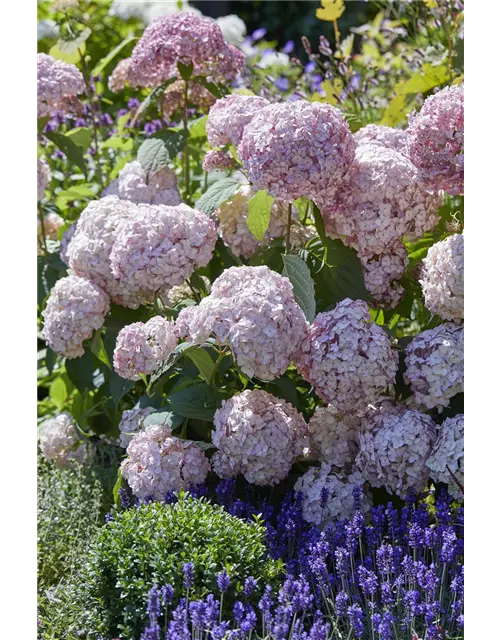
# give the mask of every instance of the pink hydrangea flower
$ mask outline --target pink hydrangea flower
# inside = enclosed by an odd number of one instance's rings
[[[85,89],[84,78],[76,66],[56,59],[44,53],[37,53],[37,73],[38,117],[52,116],[58,111],[66,112],[78,94],[82,93]]]
[[[123,378],[133,380],[139,380],[141,375],[149,375],[155,372],[163,361],[166,360],[177,344],[178,339],[174,324],[157,315],[145,323],[137,322],[123,327],[118,335],[114,352],[113,363],[115,371]]]
[[[178,188],[176,174],[166,165],[154,173],[148,175],[137,160],[126,164],[119,173],[117,178],[106,187],[103,192],[102,196],[115,195],[121,199],[130,201],[137,204],[142,203],[157,205],[178,206],[181,202],[181,197]]]
[[[215,430],[211,439],[218,450],[212,459],[214,470],[222,478],[233,477],[241,473],[249,483],[260,485],[273,485],[278,483],[288,475],[294,459],[302,453],[306,441],[307,427],[303,418],[292,405],[262,390],[247,390],[223,402],[221,408],[217,410],[214,416]]]
[[[345,299],[331,311],[318,314],[309,328],[309,338],[303,344],[303,349],[297,359],[297,369],[306,380],[312,384],[317,394],[326,402],[332,405],[340,412],[357,412],[364,410],[367,404],[376,400],[386,389],[394,384],[398,363],[397,353],[392,349],[389,338],[383,328],[373,323],[368,306],[364,301]]]
[[[179,62],[188,65],[193,64],[193,75],[206,77],[217,82],[231,81],[244,66],[244,55],[233,46],[225,42],[221,29],[213,19],[189,13],[179,13],[171,16],[158,17],[147,27],[132,53],[128,76],[130,86],[155,87],[180,74],[177,68]]]
[[[233,94],[217,100],[210,110],[208,116],[206,127],[207,135],[209,143],[212,147],[217,147],[232,144],[236,146],[240,143],[244,129],[256,114],[269,104],[268,100],[259,96],[253,95],[247,95]]]
[[[261,109],[244,129],[238,152],[251,182],[259,189],[266,189],[272,196],[291,201],[303,196],[315,200],[319,205],[335,190],[354,159],[355,151],[355,141],[343,116],[339,110],[327,104],[299,100],[292,102],[271,104]]]
[[[222,150],[211,150],[206,153],[203,162],[203,170],[207,172],[215,170],[225,170],[235,168],[236,164],[234,160],[230,154]]]
[[[181,80],[177,80],[167,87],[163,95],[161,103],[163,116],[168,119],[172,118],[177,111],[184,107],[185,98],[184,93],[185,83]],[[188,102],[194,104],[200,111],[206,111],[209,107],[215,103],[216,99],[205,87],[195,82],[188,82]]]
[[[63,412],[48,420],[44,423],[42,433],[40,437],[40,449],[43,456],[47,461],[52,461],[57,467],[68,467],[73,461],[83,463],[87,456],[87,449],[85,444],[83,444],[76,428],[76,424],[72,416],[67,412]]]
[[[57,353],[68,358],[75,358],[84,355],[83,341],[91,338],[94,331],[102,327],[105,317],[109,310],[109,299],[105,292],[89,280],[73,275],[59,279],[51,291],[42,315],[44,319],[43,335],[49,346]]]
[[[405,155],[408,155],[408,142],[406,130],[397,129],[381,125],[369,124],[358,130],[354,135],[355,142],[359,145],[368,143],[371,144],[377,144],[384,147],[391,148]]]
[[[141,407],[137,404],[133,409],[124,411],[119,424],[120,436],[119,443],[121,447],[126,449],[130,443],[134,435],[141,430],[145,418],[156,411],[153,407]]]
[[[448,484],[448,492],[456,498],[463,497],[463,491],[459,485],[464,485],[464,415],[460,414],[446,419],[439,428],[438,437],[430,456],[426,464],[430,472],[430,476],[434,481]]]
[[[129,71],[131,62],[131,58],[126,58],[119,61],[109,78],[108,85],[110,90],[115,93],[123,90],[128,83],[129,83],[128,76]]]
[[[409,155],[411,160],[418,169],[420,178],[427,188],[437,191],[441,189],[453,195],[463,194],[464,184],[464,85],[460,84],[447,87],[426,99],[420,111],[409,118],[408,136],[409,144]]]

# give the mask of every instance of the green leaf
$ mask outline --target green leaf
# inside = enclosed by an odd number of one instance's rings
[[[199,371],[202,378],[208,383],[210,384],[215,364],[207,351],[202,347],[198,345],[193,345],[193,346],[183,351],[183,355],[191,360],[195,364]]]
[[[66,133],[67,137],[78,146],[82,148],[84,152],[87,150],[90,144],[92,137],[92,132],[90,128],[83,127],[79,127],[72,130]]]
[[[295,298],[305,315],[308,322],[312,322],[316,314],[316,308],[314,287],[314,283],[307,265],[298,255],[282,255],[284,266],[283,275],[289,278],[292,284]]]
[[[129,36],[108,53],[106,56],[99,61],[92,71],[92,75],[96,76],[103,72],[110,62],[130,43],[138,39],[138,36],[129,35]]]
[[[213,183],[209,188],[196,203],[196,208],[210,216],[222,203],[223,203],[230,199],[231,197],[241,185],[241,182],[233,178],[223,178]]]
[[[179,61],[177,65],[181,78],[186,82],[191,78],[193,70],[193,64],[191,63],[187,65]]]
[[[125,379],[118,375],[114,370],[110,370],[108,374],[108,382],[109,390],[113,403],[115,409],[118,409],[119,401],[135,386],[135,382],[131,380]]]
[[[121,471],[121,470],[120,466],[118,469],[116,482],[113,488],[113,497],[115,506],[119,507],[120,503],[119,492],[123,485],[123,479]]]
[[[62,54],[70,56],[74,53],[81,49],[81,45],[86,42],[86,41],[93,31],[89,27],[85,27],[75,38],[67,40],[68,39],[59,39],[57,42],[57,46],[59,50]]]
[[[192,122],[189,128],[189,136],[194,139],[202,137],[206,137],[206,128],[207,116],[205,115]]]
[[[58,410],[61,412],[67,400],[68,394],[64,380],[62,377],[57,377],[51,384],[49,394],[51,400]]]
[[[147,139],[141,145],[139,149],[137,158],[144,170],[148,173],[154,173],[163,167],[168,165],[169,161],[174,158],[183,149],[185,138],[184,132],[164,132],[161,138],[157,137]]]
[[[87,167],[81,148],[77,145],[66,135],[53,131],[51,132],[47,131],[44,135],[60,149],[65,155],[68,161],[76,166],[87,176]]]
[[[93,389],[93,376],[96,366],[93,355],[86,349],[84,355],[78,358],[66,360],[66,371],[70,380],[81,393],[86,389]]]
[[[249,199],[247,204],[248,208],[247,225],[252,234],[260,241],[262,241],[269,226],[271,211],[274,200],[275,199],[264,190],[260,190]]]
[[[134,145],[132,138],[127,137],[123,137],[119,135],[114,135],[101,144],[102,148],[107,148],[120,150],[125,151],[130,151],[133,149]]]
[[[187,418],[197,419],[211,422],[216,409],[220,406],[221,397],[215,388],[205,383],[201,383],[181,390],[168,396],[168,406],[176,413]]]
[[[192,81],[199,84],[205,88],[215,97],[219,99],[225,96],[228,92],[227,88],[223,85],[215,84],[217,83],[207,81],[205,77],[200,76],[192,77]]]
[[[171,411],[158,411],[147,416],[143,421],[143,426],[147,428],[154,425],[161,425],[166,426],[173,430],[182,425],[185,420],[184,416],[179,415]]]
[[[56,59],[66,62],[70,64],[76,64],[80,61],[81,55],[85,55],[86,47],[85,43],[82,43],[79,48],[75,49],[71,54],[63,52],[59,47],[58,44],[52,46],[49,52],[50,55]]]

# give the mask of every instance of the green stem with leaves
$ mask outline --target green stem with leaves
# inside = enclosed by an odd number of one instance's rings
[[[41,239],[39,236],[38,240],[41,248],[44,252],[46,254],[48,253],[47,244],[47,242],[45,230],[44,217],[42,209],[39,206],[38,213],[40,221],[41,231]]]
[[[92,99],[92,93],[90,85],[88,68],[83,54],[80,48],[78,48],[81,62],[86,91],[88,97],[92,123],[92,131],[95,150],[95,157],[96,173],[102,190],[104,188],[104,184],[101,167],[97,129],[98,131],[97,123],[95,118],[94,107]]]

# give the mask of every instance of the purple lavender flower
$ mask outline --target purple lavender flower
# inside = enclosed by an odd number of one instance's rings
[[[219,590],[223,593],[227,591],[230,585],[230,578],[225,569],[224,568],[217,576],[217,583]]]
[[[348,616],[355,638],[361,638],[363,631],[363,612],[360,606],[356,603],[348,607],[347,612]]]
[[[293,41],[294,40],[290,40],[286,42],[282,50],[284,53],[289,54],[293,52],[295,45]]]
[[[252,35],[251,33],[251,38],[254,42],[263,38],[266,34],[267,33],[267,29],[262,27],[253,31]]]
[[[184,586],[188,589],[193,585],[194,579],[194,566],[192,562],[183,563],[182,570],[184,577]]]

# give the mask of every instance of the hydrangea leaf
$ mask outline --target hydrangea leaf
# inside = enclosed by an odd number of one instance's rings
[[[260,190],[248,200],[248,210],[247,225],[252,234],[260,241],[262,241],[269,226],[271,215],[271,211],[274,200],[275,199],[264,190]]]
[[[283,262],[284,264],[283,275],[289,278],[292,284],[296,300],[303,311],[308,321],[312,322],[316,314],[316,306],[314,288],[314,283],[307,265],[298,255],[283,255]]]
[[[138,39],[138,36],[130,35],[113,49],[104,57],[99,61],[92,71],[92,75],[96,76],[102,73],[112,60],[130,43]]]
[[[145,171],[149,174],[157,171],[168,164],[171,159],[175,157],[184,146],[185,136],[182,132],[175,131],[167,131],[163,133],[161,138],[157,137],[147,139],[141,145],[138,151],[138,160]]]
[[[161,425],[166,426],[173,430],[180,426],[185,421],[184,417],[172,411],[159,411],[154,413],[153,413],[146,417],[143,422],[143,426],[147,428],[151,426],[157,425]]]
[[[189,134],[190,138],[197,138],[206,137],[206,124],[208,116],[205,115],[191,123],[189,127]]]
[[[229,199],[241,185],[241,182],[233,178],[224,178],[212,184],[196,203],[196,209],[200,210],[210,216],[218,207]]]
[[[92,136],[92,132],[90,128],[84,127],[79,127],[67,132],[66,136],[73,142],[80,147],[85,151],[87,150],[90,144]]]
[[[59,150],[63,152],[69,162],[75,165],[83,172],[86,177],[87,174],[87,167],[81,147],[76,144],[71,138],[66,135],[53,131],[47,131],[44,135],[59,148]]]
[[[208,352],[202,347],[198,345],[193,345],[191,348],[184,350],[183,355],[191,360],[197,367],[201,376],[206,382],[210,384],[215,366],[213,361]]]
[[[201,383],[178,391],[168,396],[168,405],[174,412],[184,417],[202,420],[210,422],[213,420],[213,416],[221,401],[221,397],[217,389],[205,383]]]

